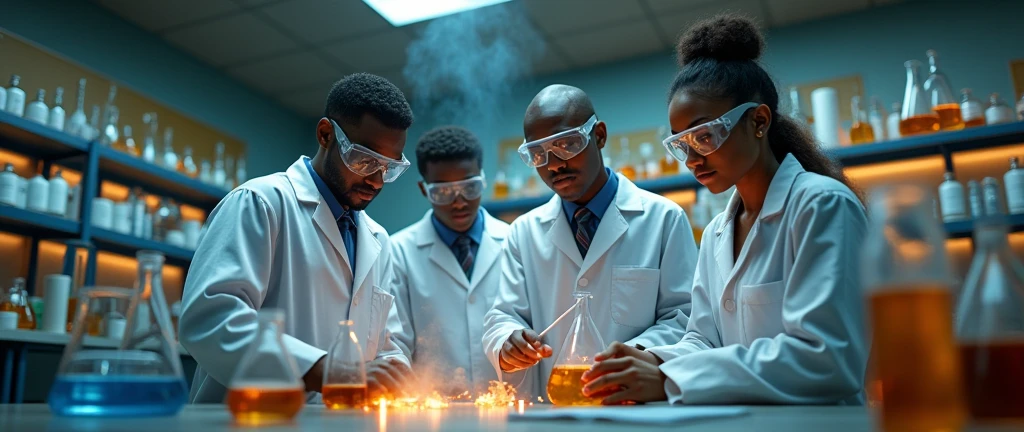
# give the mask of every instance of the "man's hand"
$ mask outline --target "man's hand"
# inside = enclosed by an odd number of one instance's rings
[[[660,370],[660,359],[652,353],[628,346],[615,341],[608,349],[595,357],[596,363],[582,378],[585,385],[583,391],[584,395],[603,397],[602,403],[606,405],[616,405],[625,403],[648,402],[666,400],[667,396],[664,389],[664,385],[667,378]]]
[[[499,357],[499,363],[502,371],[509,373],[514,372],[528,368],[540,362],[542,358],[552,357],[553,351],[551,347],[543,343],[535,332],[531,329],[521,329],[514,332],[503,344]]]
[[[388,395],[398,395],[403,394],[404,390],[410,386],[415,380],[412,370],[403,362],[394,358],[388,359],[376,359],[366,364],[367,383],[367,387],[370,399],[373,400],[381,396]]]

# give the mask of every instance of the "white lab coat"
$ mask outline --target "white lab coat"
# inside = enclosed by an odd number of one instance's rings
[[[691,226],[682,208],[666,198],[640,189],[620,174],[617,193],[601,220],[585,259],[581,259],[560,199],[556,196],[545,204],[519,217],[511,226],[501,259],[502,275],[498,297],[485,319],[484,346],[493,367],[500,371],[498,359],[503,344],[516,329],[531,328],[539,333],[574,303],[573,291],[592,292],[591,311],[595,324],[606,344],[618,341],[650,347],[677,342],[685,332],[690,310],[690,291],[697,253]],[[571,316],[558,324],[543,340],[554,349],[554,355],[529,369],[504,376],[505,380],[518,387],[520,394],[546,397],[545,389],[549,375],[573,321]]]
[[[509,229],[508,224],[491,216],[484,210],[479,215],[484,218],[484,231],[473,263],[472,280],[467,279],[453,252],[437,233],[432,220],[433,211],[429,211],[422,219],[392,237],[395,280],[393,285],[403,330],[394,334],[397,343],[412,360],[414,370],[421,381],[428,381],[436,388],[455,387],[458,383],[452,382],[457,368],[464,369],[468,387],[474,393],[486,391],[489,381],[499,378],[485,355],[482,343],[484,317],[497,295],[501,269],[497,263],[501,253],[501,248]]]
[[[675,345],[649,349],[665,361],[661,368],[668,378],[665,388],[671,402],[702,404],[760,403],[799,404],[863,404],[862,388],[866,359],[858,260],[867,222],[862,203],[846,186],[831,178],[807,172],[791,154],[785,158],[770,185],[762,209],[734,265],[734,217],[740,203],[738,194],[734,194],[726,211],[718,215],[704,232],[693,290],[693,305],[686,336]]]
[[[330,209],[321,196],[301,157],[285,171],[251,180],[229,193],[210,214],[207,231],[201,240],[187,275],[182,301],[183,309],[179,324],[180,342],[198,363],[189,400],[196,403],[219,403],[224,400],[226,388],[257,329],[257,309],[278,308],[285,312],[284,345],[296,360],[301,378],[326,352],[339,332],[338,321],[346,318],[352,320],[366,361],[384,357],[395,357],[408,361],[392,340],[388,328],[400,326],[389,285],[392,276],[389,238],[385,230],[363,212],[359,212],[356,246],[356,272],[352,273],[342,237]],[[316,401],[316,394],[310,394],[310,401]]]

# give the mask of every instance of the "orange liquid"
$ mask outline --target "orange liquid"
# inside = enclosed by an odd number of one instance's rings
[[[5,302],[0,305],[0,311],[14,312],[18,313],[19,317],[17,329],[23,329],[34,330],[36,327],[35,315],[30,305],[27,304],[23,306],[14,304],[10,302]]]
[[[626,165],[619,168],[618,172],[631,181],[636,181],[637,177],[637,172],[631,165]]]
[[[504,199],[508,198],[509,194],[509,184],[505,181],[496,181],[494,185],[493,193],[494,199]]]
[[[361,409],[366,406],[367,398],[367,386],[364,384],[329,384],[322,387],[322,398],[327,408],[332,410]]]
[[[549,401],[554,405],[563,406],[589,406],[601,404],[601,399],[595,398],[590,398],[583,395],[582,390],[583,386],[582,379],[582,375],[592,367],[589,365],[562,365],[553,367],[547,387],[547,393]]]
[[[262,425],[287,422],[294,418],[304,406],[306,397],[303,389],[299,388],[284,389],[280,388],[268,388],[246,387],[246,388],[229,389],[227,396],[227,406],[237,423],[245,425]]]
[[[873,128],[867,123],[858,122],[851,126],[850,135],[851,142],[853,145],[871,143],[874,139],[874,135]]]
[[[961,116],[961,106],[957,103],[951,103],[949,104],[943,104],[933,107],[933,111],[938,115],[940,127],[941,130],[959,130],[964,128],[965,126]]]
[[[901,136],[907,136],[930,133],[938,131],[940,128],[939,119],[938,115],[930,114],[932,115],[924,115],[914,116],[900,121],[899,129]]]
[[[873,380],[868,385],[869,397],[873,391],[880,406],[880,419],[883,430],[905,432],[958,431],[965,422],[966,412],[962,395],[961,365],[953,333],[951,295],[945,287],[923,285],[911,287],[898,287],[874,293],[870,297],[870,316],[874,339],[871,354],[874,363],[870,365]]]
[[[663,176],[675,175],[679,173],[679,162],[674,158],[670,156],[665,156],[660,161],[660,170]]]
[[[961,352],[968,403],[972,416],[977,419],[992,420],[1015,420],[1024,425],[1024,340],[1015,343],[1007,342],[984,345],[962,345]]]
[[[964,124],[966,128],[974,127],[983,126],[987,123],[984,117],[978,117],[980,118],[970,119],[972,120],[967,120]]]
[[[91,336],[100,336],[102,329],[102,316],[97,314],[90,314],[86,319],[86,333]],[[66,329],[68,333],[72,332],[74,322],[77,312],[77,298],[69,298],[68,303]]]

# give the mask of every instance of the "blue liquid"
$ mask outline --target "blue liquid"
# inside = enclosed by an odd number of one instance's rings
[[[65,375],[57,377],[48,398],[48,403],[52,412],[57,415],[68,416],[117,417],[169,416],[178,413],[187,401],[187,387],[182,379],[170,377],[147,377],[116,375],[99,376],[95,375]]]

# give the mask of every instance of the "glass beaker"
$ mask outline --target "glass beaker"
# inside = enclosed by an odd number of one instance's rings
[[[32,330],[36,328],[36,321],[34,312],[28,299],[28,294],[25,288],[25,279],[20,277],[13,280],[13,286],[9,288],[6,298],[0,304],[0,311],[18,312],[18,329],[23,329]]]
[[[590,311],[590,300],[592,296],[590,292],[578,291],[573,294],[577,300],[574,319],[561,347],[551,372],[547,386],[547,393],[549,401],[554,405],[567,406],[577,406],[600,405],[602,399],[586,397],[583,393],[582,375],[590,369],[595,362],[595,356],[603,350],[606,346],[592,318]]]
[[[283,341],[284,311],[278,309],[263,309],[258,312],[258,330],[231,380],[226,400],[228,408],[237,423],[244,425],[262,425],[286,422],[291,420],[299,413],[306,401],[306,393],[295,361],[286,348]]]
[[[350,320],[339,322],[339,332],[334,342],[327,353],[323,383],[321,392],[324,404],[331,410],[360,409],[366,405],[367,399],[367,382],[364,362],[361,348],[354,330],[354,323]]]
[[[871,220],[861,257],[870,329],[873,335],[866,386],[871,404],[878,406],[883,431],[958,431],[964,420],[960,363],[953,334],[951,278],[945,247],[945,233],[933,212],[933,196],[926,187],[914,185],[891,185],[873,191],[869,200]]]
[[[865,113],[861,108],[861,96],[853,96],[851,100],[851,110],[853,121],[850,131],[850,135],[851,145],[864,144],[873,142],[875,138],[874,129],[869,122]]]
[[[941,130],[958,130],[964,128],[960,105],[955,97],[948,77],[939,69],[937,52],[929,49],[926,54],[929,58],[930,74],[924,84],[924,91],[929,95],[929,99],[932,109],[938,117]]]
[[[105,287],[90,287],[81,289],[78,302],[79,312],[76,316],[70,341],[65,348],[56,379],[47,398],[50,408],[56,415],[110,417],[163,416],[177,414],[187,401],[188,391],[176,345],[167,335],[171,334],[162,290],[152,288],[152,277],[158,273],[147,267],[145,280],[140,284],[150,286],[151,295],[145,295],[146,290]],[[106,309],[108,317],[128,315],[127,324],[120,346],[112,350],[86,348],[83,343],[89,324],[86,319],[100,308]],[[135,314],[143,303],[156,312],[150,315],[151,325],[143,332],[136,331],[130,323],[143,319]]]
[[[615,162],[616,164],[616,171],[620,173],[625,177],[631,181],[636,181],[637,177],[637,172],[635,166],[634,159],[630,149],[629,138],[624,136],[620,138],[620,151]]]
[[[1010,248],[1006,223],[1000,218],[985,217],[976,220],[974,242],[976,250],[957,308],[956,329],[959,342],[969,410],[974,418],[984,420],[1014,420],[1024,423],[1024,267]]]
[[[933,111],[927,95],[923,90],[920,80],[920,70],[923,64],[915,59],[905,62],[907,78],[899,128],[901,136],[908,136],[936,132],[940,128],[938,115]]]

